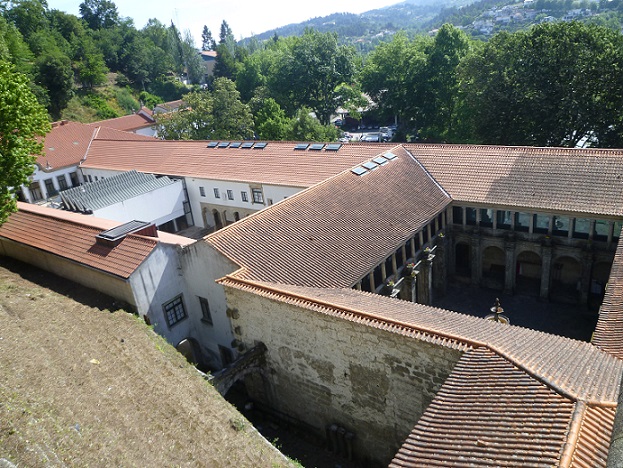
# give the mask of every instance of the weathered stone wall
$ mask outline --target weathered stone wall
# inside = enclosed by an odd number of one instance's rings
[[[237,313],[230,314],[239,339],[249,348],[262,341],[267,347],[265,379],[248,379],[247,384],[250,395],[274,408],[312,426],[323,435],[328,424],[336,424],[355,434],[354,451],[356,457],[387,465],[428,405],[460,357],[461,352],[268,299],[238,290],[226,288],[228,306],[237,308]]]

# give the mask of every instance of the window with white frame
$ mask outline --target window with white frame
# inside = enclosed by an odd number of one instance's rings
[[[220,192],[218,188],[214,188],[213,191],[214,189],[214,194],[215,198],[220,198]]]
[[[206,196],[205,193],[205,188],[202,186],[200,186],[199,189],[200,195],[201,197],[205,197]]]
[[[244,202],[248,202],[248,193],[245,191],[241,191],[241,200]]]
[[[234,200],[234,195],[232,190],[227,190],[227,196],[228,200]]]
[[[59,190],[66,190],[68,187],[67,180],[64,174],[62,174],[57,177],[58,184],[59,186]]]
[[[164,312],[166,321],[168,326],[171,327],[187,317],[187,315],[181,295],[168,302],[163,305]]]
[[[198,297],[199,299],[200,304],[202,312],[202,319],[201,317],[202,322],[206,323],[213,326],[213,322],[210,310],[209,303],[207,299],[202,297]]]
[[[256,203],[264,203],[263,196],[261,189],[252,189],[253,202]]]

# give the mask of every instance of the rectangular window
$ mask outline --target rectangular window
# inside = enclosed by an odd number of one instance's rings
[[[580,239],[588,239],[590,230],[590,225],[591,221],[589,219],[581,218],[576,218],[574,221],[574,225],[572,237]]]
[[[553,221],[552,234],[557,236],[566,237],[568,236],[570,227],[570,219],[567,217],[554,216]]]
[[[609,221],[601,220],[596,220],[594,227],[594,239],[598,241],[604,241],[604,242],[608,240],[610,225]]]
[[[92,176],[90,175],[86,176],[88,177],[88,181],[91,182],[93,182]]]
[[[453,217],[453,224],[460,225],[464,224],[463,223],[463,208],[461,207],[455,206],[452,211]]]
[[[497,229],[504,229],[509,230],[511,227],[511,218],[512,214],[511,211],[497,210],[496,214],[497,218],[497,223],[496,225]]]
[[[79,185],[79,181],[76,172],[74,172],[69,174],[72,188],[73,187],[75,187]]]
[[[493,210],[491,209],[481,209],[480,212],[481,219],[480,222],[480,226],[485,227],[492,227],[493,225]]]
[[[232,190],[227,190],[227,196],[228,200],[234,200],[234,195]]]
[[[476,225],[477,217],[477,212],[475,208],[466,208],[465,215],[466,213],[466,224],[469,225]]]
[[[53,180],[51,179],[45,179],[45,185],[48,198],[49,197],[56,195],[58,193],[55,187],[54,188]]]
[[[248,202],[248,193],[245,191],[241,191],[241,200],[244,202]]]
[[[199,296],[199,300],[202,312],[202,316],[201,320],[205,323],[210,324],[208,325],[213,325],[213,322],[210,310],[209,304],[207,299]]]
[[[220,198],[220,192],[218,188],[214,188],[213,191],[214,189],[214,194],[215,198]]]
[[[57,178],[58,183],[59,187],[59,190],[66,190],[68,187],[67,180],[65,177],[65,175],[59,175]]]
[[[534,224],[533,233],[548,234],[549,230],[550,218],[548,215],[538,214],[534,214]]]
[[[200,195],[201,197],[205,197],[206,196],[205,192],[205,188],[202,186],[200,186],[199,189]]]
[[[530,214],[526,213],[518,212],[515,215],[515,231],[527,232],[529,231],[530,221]]]
[[[255,203],[259,203],[263,204],[264,203],[263,196],[261,189],[252,189],[253,202]]]
[[[171,327],[187,317],[187,314],[185,310],[181,295],[164,304],[163,307],[166,321],[169,327]]]

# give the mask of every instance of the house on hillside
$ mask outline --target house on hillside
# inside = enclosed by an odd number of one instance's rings
[[[211,50],[205,51],[206,50],[199,52],[199,56],[201,57],[203,65],[205,69],[205,78],[213,76],[214,72],[214,68],[216,64],[216,61],[218,54],[216,51]]]
[[[144,106],[139,110],[132,114],[116,118],[95,122],[92,125],[110,128],[121,131],[134,133],[145,136],[153,137],[157,137],[157,131],[156,122],[153,116],[153,111]]]

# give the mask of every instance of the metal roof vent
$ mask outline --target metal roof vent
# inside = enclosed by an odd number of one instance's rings
[[[152,237],[157,237],[157,228],[153,223],[134,220],[102,232],[96,235],[96,241],[97,243],[111,247],[117,246],[128,234],[135,234],[144,235]]]

